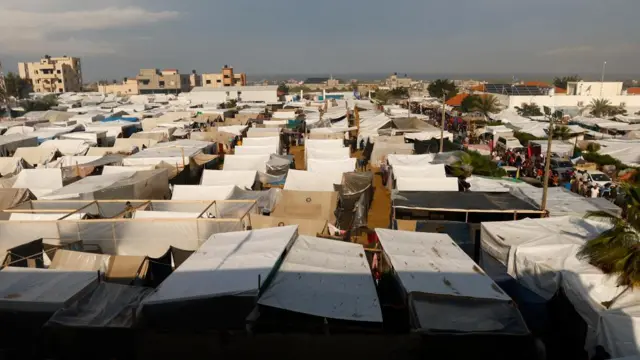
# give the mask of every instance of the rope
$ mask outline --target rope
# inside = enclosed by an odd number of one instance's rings
[[[36,257],[40,255],[46,254],[51,251],[56,251],[60,249],[58,248],[52,248],[48,250],[47,250],[25,257],[23,257],[17,254],[13,253],[9,251],[6,253],[9,255],[19,257],[20,259],[15,260],[7,264],[2,264],[1,268],[3,268],[19,262],[22,261],[30,259]]]

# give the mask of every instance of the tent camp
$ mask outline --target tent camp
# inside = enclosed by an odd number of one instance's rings
[[[285,190],[310,191],[334,191],[334,184],[341,184],[343,173],[341,172],[333,171],[329,173],[325,173],[320,176],[316,173],[300,170],[295,170],[291,169],[288,173],[284,187]]]
[[[309,158],[307,161],[307,172],[327,174],[336,172],[341,173],[350,172],[355,171],[357,158],[330,159],[316,159]]]
[[[261,283],[269,280],[275,273],[282,260],[285,250],[291,246],[297,236],[297,226],[286,226],[273,228],[213,235],[179,267],[149,296],[142,302],[142,311],[150,325],[169,327],[180,324],[188,324],[195,328],[244,328],[245,319],[252,309]]]
[[[409,178],[445,178],[446,176],[445,168],[444,164],[436,164],[432,165],[422,165],[416,166],[400,165],[396,165],[392,167],[392,171],[394,178],[404,177]]]

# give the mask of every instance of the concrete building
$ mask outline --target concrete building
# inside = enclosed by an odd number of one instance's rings
[[[246,86],[246,73],[234,73],[233,67],[226,65],[222,68],[220,73],[206,73],[202,74],[201,81],[201,86],[208,88],[218,88],[225,87],[242,86]]]
[[[41,93],[51,93],[78,92],[82,91],[82,71],[80,58],[65,56],[61,57],[54,57],[46,56],[38,62],[22,62],[18,64],[18,72],[20,77],[28,81],[32,86],[34,92]]]
[[[388,77],[385,81],[385,85],[389,87],[390,89],[401,88],[411,88],[413,83],[413,80],[406,75],[408,74],[404,74],[404,77],[398,77],[397,73],[394,73],[394,74]]]
[[[119,96],[130,95],[134,95],[139,94],[139,90],[138,83],[137,79],[129,79],[125,78],[123,82],[119,84],[110,84],[98,85],[98,92],[105,94],[114,94]]]
[[[323,90],[334,89],[342,90],[348,88],[349,84],[345,84],[339,79],[335,79],[331,76],[332,77],[314,77],[305,79],[302,85],[312,90]]]
[[[623,95],[623,82],[588,82],[580,81],[578,82],[568,82],[566,95],[585,96],[594,96],[607,97]]]
[[[190,76],[189,75],[190,88],[192,89],[196,87],[202,86],[202,78],[201,76],[197,74],[196,70],[192,70],[192,72]]]
[[[190,90],[190,75],[186,74],[180,74],[177,69],[166,69],[161,71],[157,69],[141,69],[136,78],[139,90],[139,94],[154,94],[158,93],[171,94],[177,94],[181,92],[186,92]]]
[[[216,88],[204,86],[194,88],[184,96],[195,103],[212,104],[218,104],[233,100],[240,102],[248,102],[273,103],[278,101],[277,88],[279,86],[271,85],[269,86],[252,86],[220,87]]]

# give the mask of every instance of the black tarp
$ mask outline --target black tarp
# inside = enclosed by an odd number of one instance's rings
[[[177,268],[185,261],[195,252],[193,251],[180,249],[175,247],[171,246],[171,251],[175,268]]]
[[[42,239],[38,239],[27,243],[8,249],[6,257],[3,264],[14,267],[21,267],[44,268],[44,261],[43,254],[44,248]]]
[[[420,191],[397,191],[392,194],[393,207],[432,209],[437,208],[442,209],[483,210],[503,210],[507,211],[511,210],[515,211],[520,210],[538,210],[537,208],[525,201],[520,199],[509,193],[460,192],[442,192]]]
[[[338,207],[336,211],[337,227],[343,230],[355,229],[367,226],[368,213],[373,196],[373,174],[370,172],[349,172],[344,174],[342,184],[338,187],[339,195]]]
[[[439,152],[440,146],[440,139],[433,138],[429,140],[409,140],[409,142],[413,142],[414,146],[414,154],[420,154],[435,153]],[[460,150],[460,146],[451,142],[446,138],[443,143],[443,151],[448,152]]]
[[[172,252],[170,247],[166,253],[161,256],[157,258],[149,258],[149,268],[147,272],[146,282],[148,286],[154,287],[154,288],[161,284],[173,271],[171,259],[172,259]]]

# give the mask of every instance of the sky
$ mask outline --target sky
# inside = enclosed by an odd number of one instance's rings
[[[605,60],[608,74],[639,74],[640,56],[640,22],[636,16],[640,11],[640,0],[341,0],[268,0],[81,0],[0,0],[0,59],[6,71],[17,71],[17,61],[36,61],[45,54],[81,56],[85,80],[116,79],[135,76],[140,68],[177,68],[182,72],[218,72],[225,63],[248,75],[305,74],[319,75],[376,73],[439,74],[506,74],[517,77],[521,74],[600,74]]]

